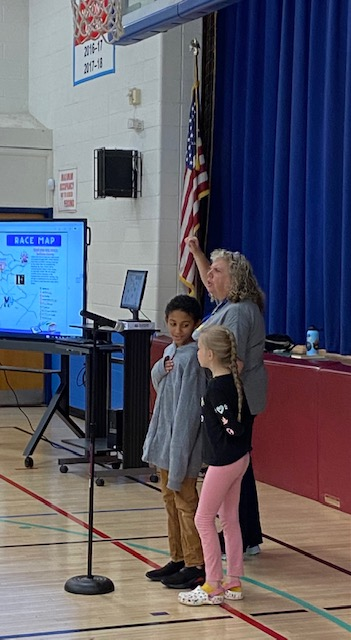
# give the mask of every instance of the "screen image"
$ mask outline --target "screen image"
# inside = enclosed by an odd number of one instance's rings
[[[0,220],[0,338],[29,338],[48,339],[63,335],[82,335],[82,329],[70,325],[82,325],[80,311],[85,308],[86,290],[87,225],[85,219],[75,220],[58,219],[42,220],[17,220]]]
[[[120,306],[122,308],[128,309],[135,313],[140,310],[145,288],[148,271],[134,270],[128,270],[126,275]]]

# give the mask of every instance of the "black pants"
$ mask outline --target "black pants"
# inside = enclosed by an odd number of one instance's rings
[[[243,550],[245,551],[248,546],[252,547],[262,543],[262,535],[259,512],[258,500],[256,486],[252,464],[251,460],[242,480],[239,508],[239,517],[243,541]]]
[[[252,547],[262,543],[262,534],[260,520],[257,491],[253,468],[251,458],[249,465],[242,479],[239,509],[239,517],[243,543],[243,552],[248,546]],[[252,420],[249,426],[250,432],[250,444],[252,439],[252,429],[255,416],[251,416]],[[220,540],[222,552],[225,553],[224,542],[223,536],[220,536]]]
[[[239,516],[243,542],[243,548],[245,552],[247,546],[253,547],[262,543],[262,534],[260,521],[258,501],[256,485],[251,458],[249,465],[242,479],[240,500],[239,507]],[[251,416],[252,420],[250,426],[250,444],[252,441],[252,430],[255,416]]]

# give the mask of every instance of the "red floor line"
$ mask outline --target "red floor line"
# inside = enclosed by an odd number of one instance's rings
[[[89,529],[88,523],[80,519],[36,493],[0,473],[0,479],[14,487],[58,513],[78,524],[84,528]],[[237,617],[268,635],[276,640],[289,640],[283,636],[244,613],[237,610],[226,604],[221,605],[221,607],[229,612],[233,617]],[[109,535],[93,527],[93,533],[101,538],[106,539],[119,548],[124,551],[143,562],[155,568],[160,566],[155,563],[139,553],[135,550],[120,542],[115,540],[111,540]]]
[[[219,606],[226,610],[232,615],[241,619],[249,624],[265,633],[267,635],[277,640],[288,640],[287,636],[282,636],[282,635],[253,618],[242,612],[235,609],[227,604],[225,603]]]
[[[0,473],[0,479],[6,482],[29,496],[45,505],[51,509],[78,524],[88,530],[89,528],[89,524],[79,518],[68,512],[27,488],[21,485]],[[129,547],[123,543],[115,540],[111,541],[111,543],[119,548],[152,567],[158,569],[159,565],[155,563],[139,553],[139,552]],[[93,526],[93,533],[103,539],[106,539],[110,541],[110,536],[101,531]]]

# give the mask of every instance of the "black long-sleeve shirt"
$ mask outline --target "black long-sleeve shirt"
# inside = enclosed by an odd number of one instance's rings
[[[251,415],[244,395],[240,423],[237,419],[238,407],[238,395],[231,373],[212,378],[209,382],[206,392],[202,400],[202,422],[204,426],[203,457],[205,463],[215,466],[222,466],[233,463],[238,460],[251,450],[251,430],[248,426],[251,420]]]

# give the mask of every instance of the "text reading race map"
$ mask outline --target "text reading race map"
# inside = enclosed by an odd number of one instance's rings
[[[70,232],[61,232],[53,227],[53,232],[47,229],[43,232],[16,232],[0,233],[0,330],[13,331],[17,333],[55,335],[69,331],[68,323],[70,319],[69,314],[73,315],[73,320],[79,320],[79,311],[82,307],[82,287],[83,275],[82,258],[78,258],[78,245],[72,247],[72,238]]]

